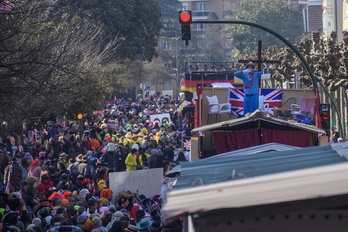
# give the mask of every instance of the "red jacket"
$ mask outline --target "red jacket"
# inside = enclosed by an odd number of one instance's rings
[[[36,190],[37,190],[39,194],[49,190],[53,185],[53,182],[48,179],[46,184],[45,182],[44,184],[43,180],[36,188]]]

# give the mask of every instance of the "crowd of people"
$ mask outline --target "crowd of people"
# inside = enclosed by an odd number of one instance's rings
[[[164,174],[175,166],[190,159],[189,154],[183,144],[183,126],[180,121],[180,100],[169,97],[160,97],[150,96],[146,100],[140,99],[136,101],[128,100],[114,100],[106,103],[102,110],[89,115],[85,115],[84,119],[74,120],[65,123],[47,122],[34,130],[30,130],[19,145],[11,135],[0,139],[0,179],[0,212],[1,222],[0,226],[2,231],[17,231],[40,232],[57,230],[58,227],[73,231],[111,232],[128,231],[182,231],[183,225],[179,219],[164,226],[161,213],[162,201],[160,193],[153,196],[146,196],[140,192],[134,193],[127,190],[116,192],[109,188],[109,173],[114,172],[133,171],[141,169],[162,168]],[[167,113],[171,117],[160,121],[150,121],[150,115]]]
[[[208,68],[208,65],[205,64],[202,70],[198,65],[194,65],[196,66],[194,68],[193,65],[190,65],[187,71],[187,73],[197,72],[201,71],[208,72],[225,72],[227,71],[224,66],[224,65],[221,64],[219,70],[213,65],[211,68]]]

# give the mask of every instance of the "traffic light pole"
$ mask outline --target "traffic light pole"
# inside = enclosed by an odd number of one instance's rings
[[[267,27],[254,23],[245,21],[231,20],[197,20],[193,21],[190,17],[191,20],[187,23],[200,24],[208,23],[211,24],[240,24],[255,27],[268,32],[276,37],[286,44],[299,58],[305,67],[310,77],[313,87],[317,101],[316,102],[316,114],[319,115],[319,104],[320,106],[319,97],[319,91],[318,84],[315,77],[313,72],[308,63],[304,57],[297,48],[281,35]],[[328,91],[326,91],[326,93],[330,98],[337,114],[339,123],[339,128],[341,134],[343,131],[340,114],[338,110],[338,108],[332,98],[332,97]],[[318,128],[322,128],[321,121],[318,115],[317,120],[317,124]],[[187,46],[188,42],[188,40],[183,39],[185,40]],[[187,11],[191,16],[191,11]],[[181,17],[180,15],[180,20],[182,20]],[[182,12],[183,11],[179,12],[181,14]],[[324,90],[326,90],[325,87]]]
[[[318,84],[315,77],[313,72],[308,63],[304,57],[296,47],[292,44],[285,38],[276,32],[264,26],[254,23],[245,21],[231,20],[197,20],[193,21],[193,20],[189,23],[198,23],[203,24],[201,23],[220,24],[239,24],[246,25],[258,28],[262,30],[266,31],[275,36],[283,42],[299,57],[301,61],[304,65],[310,77],[313,87],[317,101],[316,102],[316,114],[319,115],[319,103],[320,105],[319,98],[319,91]],[[341,123],[341,119],[340,114],[334,102],[332,102],[338,116],[340,131],[343,132]],[[317,124],[318,128],[322,128],[320,117],[317,117]],[[331,100],[331,95],[327,92]]]
[[[341,115],[335,102],[335,100],[331,95],[325,86],[320,82],[319,83],[320,87],[329,97],[331,101],[331,103],[333,106],[337,114],[339,131],[340,135],[345,137],[342,123],[341,119]],[[331,126],[331,123],[330,124]]]
[[[307,71],[310,76],[313,86],[313,88],[317,93],[318,89],[318,85],[313,72],[304,57],[294,45],[293,45],[286,39],[282,36],[276,32],[264,26],[254,23],[245,21],[231,20],[197,20],[193,21],[193,20],[189,23],[197,23],[202,24],[200,23],[220,24],[240,24],[247,25],[259,28],[272,34],[275,36],[291,48],[291,49],[300,59],[304,65]]]

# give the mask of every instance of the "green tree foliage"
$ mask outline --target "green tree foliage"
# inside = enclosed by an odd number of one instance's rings
[[[123,39],[123,42],[115,54],[114,52],[114,57],[119,59],[142,60],[147,60],[151,61],[153,57],[157,55],[156,50],[159,35],[161,27],[161,10],[159,4],[154,0],[61,0],[60,3],[71,14],[80,16],[84,20],[92,22],[100,22],[103,33],[104,31],[105,41],[109,42],[117,36]]]
[[[252,0],[248,1],[243,1],[239,2],[239,5],[233,19],[238,20],[256,23],[267,27],[275,31],[293,43],[297,43],[300,35],[303,33],[303,26],[302,15],[298,5],[294,4],[288,5],[280,0],[265,0],[261,1],[257,0]],[[243,53],[249,53],[256,50],[257,42],[258,40],[262,40],[265,48],[269,46],[276,45],[279,47],[284,47],[284,44],[272,35],[259,29],[242,25],[232,25],[228,30],[234,48],[239,50]]]
[[[171,75],[163,65],[152,62],[144,66],[144,74],[146,77],[146,79],[151,80],[151,81],[154,85],[163,84],[171,79]]]

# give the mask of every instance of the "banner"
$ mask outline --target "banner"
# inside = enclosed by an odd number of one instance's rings
[[[170,124],[171,124],[171,120],[170,115],[169,113],[165,113],[163,114],[158,114],[150,115],[150,120],[153,122],[158,122],[160,126],[163,124],[164,124],[164,120],[167,120],[167,123]]]
[[[242,89],[234,89],[232,88],[227,91],[229,91],[228,96],[228,100],[231,104],[231,110],[233,115],[238,116],[240,117],[244,115],[244,108],[243,110],[244,102],[244,90]],[[264,96],[265,97],[264,104],[269,104],[270,113],[269,111],[269,113],[273,115],[274,107],[281,107],[282,105],[282,98],[283,90],[281,89],[261,89],[260,92],[260,96]]]
[[[161,189],[163,185],[162,183],[163,177],[163,168],[153,168],[155,169],[140,170],[120,172],[113,172],[109,173],[109,182],[110,188],[113,192],[115,197],[119,192],[128,190],[134,193],[144,194],[146,196],[151,198],[155,195],[160,194]]]

